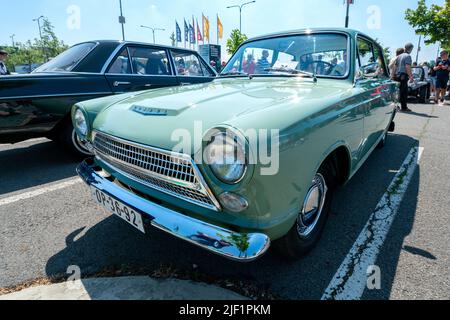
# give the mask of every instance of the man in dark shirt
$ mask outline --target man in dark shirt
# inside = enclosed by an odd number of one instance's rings
[[[10,74],[8,70],[7,69],[6,64],[6,60],[8,56],[8,54],[6,51],[2,50],[0,50],[0,76],[4,75],[8,75]]]
[[[448,51],[442,51],[440,56],[440,60],[434,68],[436,72],[436,79],[437,77],[436,86],[436,90],[435,103],[438,104],[439,102],[444,103],[444,98],[446,94],[447,86],[449,80],[450,68],[450,64]]]

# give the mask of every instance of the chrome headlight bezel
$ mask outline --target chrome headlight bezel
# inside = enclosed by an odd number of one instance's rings
[[[85,139],[87,138],[90,132],[90,128],[87,115],[85,111],[80,107],[76,106],[74,109],[72,117],[73,126],[76,132],[79,136],[80,138]]]
[[[229,128],[215,128],[208,131],[204,138],[205,145],[204,150],[204,161],[212,173],[219,181],[228,185],[238,185],[246,176],[249,163],[246,139],[238,132]]]

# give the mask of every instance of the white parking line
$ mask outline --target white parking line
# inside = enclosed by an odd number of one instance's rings
[[[49,141],[48,139],[44,138],[33,138],[35,139],[31,139],[24,141],[19,142],[14,145],[26,144],[33,143],[38,143],[42,142]],[[0,144],[0,146],[11,146],[14,144]]]
[[[367,280],[369,267],[374,265],[396,215],[424,149],[415,147],[410,152],[384,195],[378,204],[375,210],[370,217],[367,223],[343,262],[323,295],[322,300],[360,300],[367,285]]]
[[[11,204],[20,201],[36,197],[42,195],[46,193],[55,191],[63,189],[81,183],[82,181],[79,177],[73,178],[57,184],[49,184],[37,189],[27,192],[20,193],[20,194],[0,199],[0,206]]]

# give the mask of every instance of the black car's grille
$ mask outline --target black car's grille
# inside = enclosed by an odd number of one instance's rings
[[[212,209],[216,210],[220,207],[217,202],[202,179],[199,172],[195,168],[191,157],[180,154],[176,154],[131,142],[98,132],[95,132],[93,142],[96,156],[102,161],[115,169],[121,174],[140,183],[190,202]]]

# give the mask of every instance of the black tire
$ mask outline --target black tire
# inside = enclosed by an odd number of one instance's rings
[[[86,148],[78,137],[75,131],[71,122],[67,122],[61,129],[59,139],[65,149],[69,152],[74,156],[78,158],[85,158],[93,156]]]
[[[427,103],[428,89],[428,88],[424,86],[420,88],[419,93],[419,103]]]
[[[326,184],[327,190],[325,193],[325,199],[323,199],[323,206],[317,222],[311,232],[306,236],[301,236],[300,226],[304,225],[300,222],[302,214],[300,213],[297,221],[287,235],[280,239],[274,242],[273,246],[277,251],[285,257],[291,260],[297,260],[303,257],[313,250],[319,241],[323,233],[324,228],[331,211],[331,207],[334,191],[337,185],[337,172],[336,167],[333,161],[329,160],[322,165],[317,174],[322,176]],[[314,183],[313,181],[311,187],[313,187]]]

